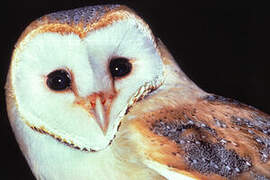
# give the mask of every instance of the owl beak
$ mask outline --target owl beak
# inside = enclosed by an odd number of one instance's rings
[[[95,119],[100,127],[104,134],[105,136],[108,128],[109,120],[110,105],[109,103],[109,107],[101,100],[103,99],[98,96],[96,98],[95,104],[93,109],[91,109],[91,113],[95,118]]]
[[[85,98],[78,98],[77,102],[75,103],[81,106],[86,110],[88,111],[91,116],[94,118],[101,129],[104,135],[106,135],[110,120],[109,119],[111,106],[113,97],[115,97],[113,95],[109,95],[104,93],[94,93]]]

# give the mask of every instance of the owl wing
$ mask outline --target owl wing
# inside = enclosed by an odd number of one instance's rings
[[[138,148],[144,159],[144,163],[168,179],[196,179],[209,180],[213,179],[217,180],[222,179],[259,179],[266,180],[270,179],[270,116],[260,111],[253,107],[245,105],[237,101],[219,96],[213,95],[208,95],[197,99],[195,102],[189,102],[176,106],[165,107],[157,111],[143,113],[130,121],[130,126],[137,142],[139,138]]]

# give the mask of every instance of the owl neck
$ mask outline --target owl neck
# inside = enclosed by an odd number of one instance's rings
[[[194,100],[207,94],[206,92],[205,92],[197,86],[194,82],[189,79],[187,75],[183,72],[176,62],[175,60],[161,40],[158,40],[157,43],[159,50],[160,53],[163,60],[164,66],[164,82],[160,90],[166,93],[168,93],[168,91],[175,91],[177,97],[180,98],[184,98],[192,100],[194,99]]]
[[[83,179],[87,180],[88,179],[95,180],[95,178],[99,180],[107,180],[109,176],[111,180],[118,179],[137,179],[139,176],[143,179],[147,178],[149,174],[153,174],[153,177],[158,175],[151,170],[139,165],[136,165],[121,161],[118,156],[117,158],[111,147],[99,152],[85,152],[71,148],[57,141],[51,137],[34,131],[25,124],[20,118],[17,118],[12,120],[11,124],[16,136],[16,138],[25,157],[33,173],[37,179],[46,180],[44,179],[54,180],[67,179],[65,180]]]

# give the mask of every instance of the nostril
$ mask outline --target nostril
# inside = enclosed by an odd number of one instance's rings
[[[103,96],[101,99],[101,103],[104,105],[106,102],[106,100]]]
[[[91,107],[95,107],[96,104],[95,101],[90,101]]]
[[[105,99],[103,95],[105,93],[99,92],[98,93],[94,93],[88,96],[87,99],[89,103],[90,103],[92,107],[95,107],[96,105],[96,101],[98,97],[101,99],[102,105],[104,100],[105,102]]]

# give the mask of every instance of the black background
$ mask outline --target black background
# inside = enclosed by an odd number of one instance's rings
[[[178,4],[167,1],[107,1],[103,0],[89,1],[73,1],[69,0],[59,1],[38,1],[30,0],[28,1],[10,1],[5,5],[2,6],[1,17],[1,40],[2,44],[1,61],[1,98],[0,103],[1,107],[0,126],[1,147],[0,178],[5,180],[22,179],[34,179],[16,143],[7,118],[4,99],[4,84],[12,50],[17,39],[22,31],[30,22],[43,15],[55,11],[91,5],[109,3],[118,3],[125,4],[134,9],[150,26],[156,36],[161,38],[173,55],[185,73],[205,91],[236,99],[248,104],[252,105],[270,114],[270,100],[269,40],[269,29],[270,15],[267,9],[256,9],[251,6],[243,8],[224,8],[224,6],[219,4],[214,4],[208,5],[195,3],[191,6],[182,3]]]

